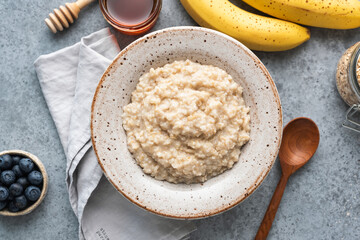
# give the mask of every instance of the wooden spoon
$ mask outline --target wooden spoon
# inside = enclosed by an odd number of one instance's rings
[[[282,142],[280,148],[279,157],[282,170],[282,175],[272,198],[256,236],[254,240],[265,240],[270,230],[287,183],[289,177],[296,171],[308,162],[317,150],[320,139],[319,131],[317,126],[311,119],[302,117],[294,119],[287,124],[284,129]]]

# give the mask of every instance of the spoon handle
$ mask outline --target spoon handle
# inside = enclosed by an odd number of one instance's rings
[[[278,208],[286,186],[289,176],[282,175],[277,186],[267,210],[257,233],[255,240],[265,240],[267,237],[270,230]]]

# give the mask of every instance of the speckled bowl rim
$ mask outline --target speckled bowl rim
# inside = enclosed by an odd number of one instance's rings
[[[48,176],[45,167],[41,161],[34,155],[28,152],[21,150],[9,150],[1,152],[0,151],[0,156],[7,154],[12,155],[18,155],[29,158],[37,165],[43,176],[43,185],[41,194],[38,200],[33,204],[29,207],[23,210],[18,212],[14,212],[14,213],[7,210],[2,210],[0,211],[0,215],[7,216],[18,216],[25,215],[30,213],[38,207],[44,199],[46,195],[48,188]]]
[[[231,209],[249,197],[261,184],[265,180],[273,166],[277,157],[281,143],[282,138],[283,120],[282,108],[280,98],[275,84],[269,72],[257,56],[249,49],[244,45],[235,39],[218,31],[201,27],[181,26],[179,27],[172,27],[152,32],[134,41],[121,51],[109,66],[103,74],[97,87],[94,96],[91,109],[91,119],[90,123],[92,144],[99,164],[108,180],[116,190],[132,203],[145,210],[160,216],[175,219],[201,219],[220,214]],[[254,183],[251,189],[248,189],[248,193],[231,203],[227,206],[219,209],[214,209],[210,214],[202,214],[187,216],[181,216],[161,213],[140,204],[124,193],[112,180],[108,175],[106,170],[99,157],[95,142],[93,123],[95,114],[94,113],[95,103],[102,84],[104,82],[107,75],[112,68],[116,63],[118,59],[122,58],[124,54],[139,44],[143,44],[148,38],[162,34],[175,31],[194,31],[194,30],[217,35],[227,39],[229,43],[232,43],[243,50],[259,67],[262,71],[270,84],[273,93],[278,107],[280,116],[278,124],[278,143],[276,147],[277,151],[273,156],[270,167],[267,170],[263,177],[259,176]]]

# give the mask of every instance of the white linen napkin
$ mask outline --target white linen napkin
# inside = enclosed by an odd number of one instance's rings
[[[97,239],[144,239],[148,240],[169,239],[177,240],[187,236],[195,228],[192,222],[164,218],[145,211],[129,202],[113,188],[103,175],[92,148],[90,126],[91,104],[96,87],[103,73],[112,60],[120,51],[116,39],[110,32],[108,27],[81,39],[79,43],[50,54],[40,56],[34,63],[44,96],[60,137],[67,159],[66,181],[69,193],[70,203],[79,222],[79,238],[88,240]]]

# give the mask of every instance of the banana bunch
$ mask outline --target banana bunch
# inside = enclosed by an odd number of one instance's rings
[[[251,6],[274,17],[305,25],[325,28],[338,29],[350,29],[360,27],[360,0],[280,0],[242,0]]]
[[[294,48],[306,41],[310,38],[310,30],[295,23],[298,23],[313,26],[344,29],[351,28],[355,28],[360,26],[360,0],[242,0],[261,11],[273,16],[283,19],[295,22],[294,23],[269,17],[262,16],[248,12],[236,6],[227,0],[180,0],[182,4],[189,14],[199,25],[220,31],[238,40],[248,47],[253,50],[266,51],[282,51]]]

